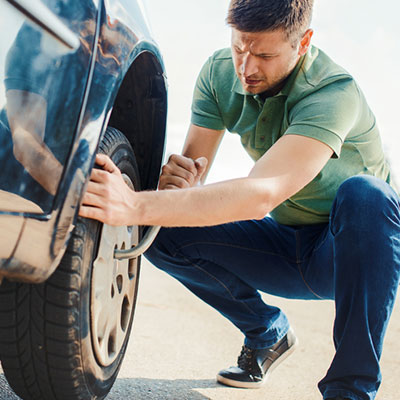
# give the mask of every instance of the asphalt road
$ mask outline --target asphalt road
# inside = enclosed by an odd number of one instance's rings
[[[249,400],[322,400],[315,384],[324,376],[334,351],[331,336],[334,311],[333,303],[328,301],[294,301],[265,296],[268,301],[283,308],[288,316],[300,342],[299,348],[272,373],[266,385],[262,389],[250,390],[229,388],[216,384],[215,375],[220,369],[234,364],[242,344],[242,335],[217,313],[192,295],[180,284],[145,261],[142,266],[139,299],[132,333],[127,353],[118,378],[107,400]],[[398,400],[400,387],[399,374],[400,360],[400,346],[398,342],[400,335],[400,301],[398,301],[387,333],[382,363],[382,371],[384,378],[377,400]],[[10,400],[19,399],[10,391],[1,373],[0,378],[0,400]]]

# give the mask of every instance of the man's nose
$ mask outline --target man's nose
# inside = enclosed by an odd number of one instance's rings
[[[257,61],[254,56],[250,55],[252,54],[248,54],[243,58],[242,69],[242,74],[246,77],[248,77],[254,75],[258,73],[258,68]]]

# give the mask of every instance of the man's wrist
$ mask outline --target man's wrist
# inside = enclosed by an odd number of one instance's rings
[[[132,225],[150,225],[150,217],[149,217],[151,213],[148,211],[148,207],[151,201],[148,197],[148,195],[153,192],[148,192],[144,191],[142,192],[138,192],[132,191],[131,199],[130,202],[130,206],[132,218],[131,219]]]

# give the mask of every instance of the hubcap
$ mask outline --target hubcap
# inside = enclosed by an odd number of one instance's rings
[[[115,249],[127,249],[138,243],[139,237],[139,230],[137,226],[131,227],[115,227],[103,224],[99,245],[97,257],[93,264],[91,288],[91,329],[94,352],[100,364],[106,367],[115,361],[123,345],[128,332],[129,325],[134,305],[137,280],[137,259],[125,260],[115,260],[114,255]],[[123,175],[125,182],[133,189],[132,183],[127,175]]]

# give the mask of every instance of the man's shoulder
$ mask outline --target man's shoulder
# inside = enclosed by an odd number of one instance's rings
[[[215,51],[211,57],[211,60],[215,62],[222,62],[226,61],[232,63],[232,56],[231,49],[229,48],[224,48],[216,51]]]
[[[294,104],[301,99],[306,97],[311,94],[316,92],[325,87],[329,87],[330,90],[335,90],[336,87],[338,91],[349,90],[352,92],[357,92],[357,85],[354,79],[349,72],[335,62],[323,51],[316,47],[312,46],[303,61],[301,66],[298,71],[294,80],[295,83],[291,87],[289,91],[289,102]]]
[[[224,48],[213,53],[204,66],[200,74],[200,82],[207,82],[207,85],[213,90],[221,95],[225,94],[229,96],[234,83],[236,79],[236,75],[232,59],[230,48]]]
[[[231,50],[230,48],[226,48],[215,51],[208,61],[210,69],[211,75],[211,79],[221,81],[230,80],[235,78],[235,74],[234,67],[232,59]]]
[[[312,87],[324,86],[325,85],[336,81],[345,79],[348,80],[353,80],[353,78],[348,71],[336,63],[322,50],[314,46],[312,46],[304,61],[301,69],[299,78],[304,80],[304,82]]]

